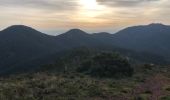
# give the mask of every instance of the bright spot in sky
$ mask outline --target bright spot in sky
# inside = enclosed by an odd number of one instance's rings
[[[99,6],[96,1],[97,0],[80,0],[80,4],[86,9],[87,9],[91,10],[89,9],[94,10],[99,8]]]
[[[79,13],[81,16],[81,18],[86,17],[86,18],[86,19],[89,20],[89,19],[87,19],[87,18],[92,18],[94,18],[105,13],[107,11],[105,7],[101,5],[98,4],[96,0],[80,0],[79,3],[81,6]],[[92,21],[96,20],[94,19],[95,20],[92,19],[90,20]]]

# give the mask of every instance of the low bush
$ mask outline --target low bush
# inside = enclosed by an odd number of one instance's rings
[[[99,77],[123,77],[128,76],[128,77],[133,75],[133,69],[127,59],[126,59],[122,57],[118,54],[114,53],[101,53],[95,56],[90,59],[89,59],[81,64],[81,68],[80,66],[77,70],[79,72],[83,72],[92,76]]]

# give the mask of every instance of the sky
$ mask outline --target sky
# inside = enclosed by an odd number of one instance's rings
[[[88,32],[109,32],[113,33],[126,27],[136,25],[144,25],[152,23],[157,23],[170,24],[170,0],[0,0],[0,28],[1,30],[9,26],[14,25],[20,25],[20,24],[29,26],[49,34],[54,35],[62,33],[70,29],[74,28],[78,28],[84,30]]]

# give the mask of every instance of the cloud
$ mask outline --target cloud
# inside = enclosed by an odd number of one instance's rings
[[[0,0],[0,10],[1,8],[0,16],[1,14],[0,19],[1,22],[0,27],[2,27],[7,26],[15,24],[23,24],[31,26],[37,26],[43,28],[50,28],[55,27],[55,28],[59,26],[65,27],[67,24],[65,23],[72,22],[72,16],[77,14],[74,13],[77,13],[77,10],[79,7],[77,0],[67,0],[69,1],[63,0]]]
[[[97,0],[98,3],[102,5],[105,5],[115,7],[133,7],[138,6],[145,3],[149,3],[157,1],[161,1],[159,0]]]
[[[77,27],[90,29],[90,28],[103,29],[109,28],[111,29],[117,27],[122,27],[132,25],[148,23],[157,22],[163,22],[170,23],[170,5],[169,0],[95,0],[86,0],[72,0],[0,0],[0,8],[1,10],[0,15],[0,20],[1,22],[0,27],[7,26],[13,24],[21,24],[19,23],[26,24],[26,25],[39,27],[43,29],[51,29],[49,28],[55,29],[61,27],[62,29],[67,28],[73,28]],[[91,1],[92,1],[91,6],[92,10],[88,8]]]
[[[75,0],[63,1],[65,0],[0,0],[0,7],[11,7],[15,8],[16,7],[27,8],[47,10],[51,10],[64,11],[74,9],[76,9],[77,5],[76,6]]]

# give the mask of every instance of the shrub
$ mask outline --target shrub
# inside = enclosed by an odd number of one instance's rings
[[[79,72],[83,72],[92,76],[101,77],[117,77],[128,76],[132,76],[133,72],[133,69],[129,63],[127,59],[124,58],[117,54],[113,53],[101,53],[95,56],[90,59],[89,59],[81,64],[81,68],[80,66],[77,70]]]

